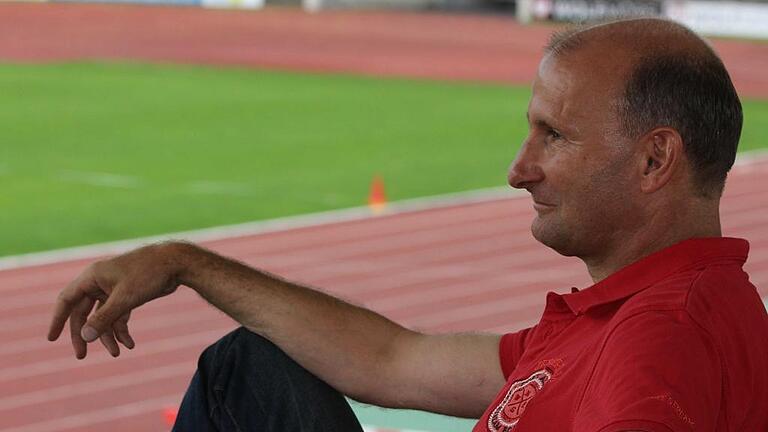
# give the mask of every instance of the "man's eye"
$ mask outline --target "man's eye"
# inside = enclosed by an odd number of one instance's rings
[[[551,129],[548,132],[549,138],[553,140],[558,140],[563,138],[562,134],[560,134],[557,130]]]

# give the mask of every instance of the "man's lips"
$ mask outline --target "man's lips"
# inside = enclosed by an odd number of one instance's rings
[[[534,199],[533,202],[533,206],[535,210],[540,211],[549,210],[554,208],[555,206],[556,205]]]

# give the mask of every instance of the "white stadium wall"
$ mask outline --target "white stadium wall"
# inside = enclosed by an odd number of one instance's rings
[[[768,2],[759,3],[731,1],[668,1],[665,6],[665,16],[680,22],[703,34],[719,36],[754,38],[768,39]]]
[[[517,0],[517,17],[522,22],[540,21],[581,22],[620,17],[639,16],[664,16],[682,23],[704,35],[768,39],[768,1],[725,1],[703,0]]]
[[[315,12],[325,9],[370,8],[389,9],[448,9],[452,10],[471,9],[491,5],[509,5],[505,10],[515,10],[519,21],[526,23],[536,21],[581,22],[610,18],[634,16],[665,16],[680,22],[705,35],[768,39],[768,0],[734,1],[699,0],[46,0],[56,2],[76,2],[127,3],[200,6],[218,8],[233,8],[258,9],[266,5],[277,4],[302,6],[309,11]],[[16,0],[21,1],[47,1],[43,0]]]

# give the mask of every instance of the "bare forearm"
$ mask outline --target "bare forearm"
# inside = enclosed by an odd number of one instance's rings
[[[489,335],[426,335],[408,330],[375,313],[303,286],[297,285],[190,244],[182,243],[163,243],[143,247],[112,258],[92,263],[59,293],[48,334],[49,340],[57,340],[68,320],[73,348],[78,359],[87,356],[87,343],[99,339],[112,355],[120,356],[119,342],[130,349],[135,346],[127,326],[131,311],[153,300],[172,294],[180,284],[190,287],[215,306],[251,330],[273,341],[297,362],[347,395],[377,405],[422,409],[462,416],[478,416],[504,382],[498,359],[499,336]]]
[[[179,282],[193,289],[209,302],[249,329],[271,340],[303,366],[349,396],[366,402],[390,405],[398,404],[383,390],[387,373],[384,369],[390,363],[389,358],[395,354],[393,348],[399,338],[414,337],[411,332],[379,315],[322,293],[281,279],[275,276],[222,257],[192,245],[176,244],[174,253],[182,260]]]

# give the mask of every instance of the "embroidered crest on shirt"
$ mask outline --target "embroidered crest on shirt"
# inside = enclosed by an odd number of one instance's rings
[[[488,430],[491,432],[511,432],[514,428],[523,414],[530,401],[542,390],[544,386],[552,377],[552,373],[547,369],[542,369],[533,373],[529,378],[512,383],[505,396],[489,417],[488,422]]]

